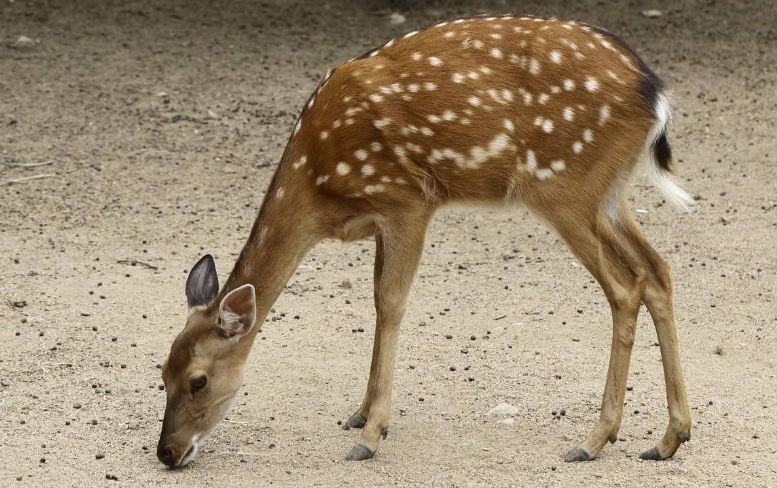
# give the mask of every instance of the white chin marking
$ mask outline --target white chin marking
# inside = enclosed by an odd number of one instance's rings
[[[184,467],[189,463],[195,458],[198,451],[198,442],[199,434],[193,437],[192,442],[192,447],[190,451],[184,458],[181,462],[180,467]]]

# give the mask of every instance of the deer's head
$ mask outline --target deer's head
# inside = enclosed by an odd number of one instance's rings
[[[219,291],[215,264],[211,255],[205,255],[194,267],[187,278],[186,291],[189,311],[185,327],[174,340],[167,360],[161,371],[167,394],[163,425],[157,449],[159,461],[172,468],[183,467],[194,459],[201,445],[228,412],[242,383],[245,361],[250,344],[246,337],[253,326],[256,315],[255,290],[249,283],[226,294],[218,304],[214,303]]]

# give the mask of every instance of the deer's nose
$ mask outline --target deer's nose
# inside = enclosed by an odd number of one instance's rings
[[[160,442],[157,449],[157,456],[160,462],[161,462],[167,466],[173,468],[173,458],[171,450],[167,447],[163,447]]]

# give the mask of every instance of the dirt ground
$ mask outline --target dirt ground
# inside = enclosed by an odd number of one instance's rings
[[[777,175],[777,4],[769,1],[540,2],[439,2],[422,8],[405,1],[405,24],[391,24],[392,6],[342,1],[185,2],[0,0],[0,182],[37,175],[54,176],[0,186],[0,485],[49,487],[134,486],[610,486],[777,487],[777,305],[776,301]],[[188,468],[169,472],[154,456],[165,402],[159,368],[185,318],[184,281],[188,270],[205,251],[214,255],[223,281],[243,245],[299,109],[326,69],[400,33],[442,18],[481,11],[529,13],[573,18],[606,27],[627,39],[674,91],[676,116],[671,136],[683,185],[699,200],[690,215],[668,209],[640,175],[633,186],[633,208],[647,235],[674,268],[682,353],[694,421],[693,437],[669,462],[642,462],[637,455],[657,442],[667,423],[665,391],[655,330],[642,309],[619,440],[591,463],[564,464],[563,454],[583,440],[597,420],[610,343],[610,312],[600,290],[558,239],[522,210],[445,209],[433,223],[401,333],[390,435],[372,460],[358,464],[343,461],[359,434],[337,426],[359,406],[367,380],[374,323],[371,280],[374,242],[323,242],[307,257],[277,303],[250,358],[244,387],[232,412]],[[512,424],[486,413],[502,401],[520,409]],[[661,17],[643,17],[642,8],[660,9]]]

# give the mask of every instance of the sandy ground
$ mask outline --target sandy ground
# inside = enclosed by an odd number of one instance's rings
[[[651,1],[665,15],[647,19],[637,4],[595,2],[451,3],[405,11],[406,24],[391,25],[388,7],[333,0],[326,2],[89,2],[1,0],[0,5],[0,182],[44,173],[55,176],[0,187],[0,485],[5,486],[407,486],[626,486],[777,487],[777,304],[775,298],[777,75],[777,4],[769,1]],[[652,324],[641,314],[620,438],[592,463],[564,464],[563,454],[585,438],[597,419],[610,342],[609,311],[602,293],[556,238],[522,210],[448,209],[440,213],[430,228],[425,255],[401,332],[391,433],[374,459],[360,464],[343,461],[359,434],[337,426],[357,408],[366,385],[374,323],[371,276],[374,242],[320,244],[306,259],[276,305],[250,358],[244,387],[233,411],[189,468],[171,473],[154,456],[164,406],[159,367],[185,318],[184,278],[202,253],[213,252],[223,281],[245,240],[296,114],[326,69],[404,31],[441,18],[480,10],[555,15],[600,24],[627,39],[676,93],[676,118],[671,136],[684,186],[699,198],[693,214],[683,215],[660,205],[661,197],[638,178],[633,189],[634,210],[647,235],[674,267],[682,352],[694,420],[693,438],[670,462],[643,462],[636,456],[658,440],[668,422],[660,357]],[[503,401],[520,409],[512,424],[501,423],[487,411]],[[21,35],[33,39],[32,45],[10,47]],[[135,259],[157,268],[122,264]]]

